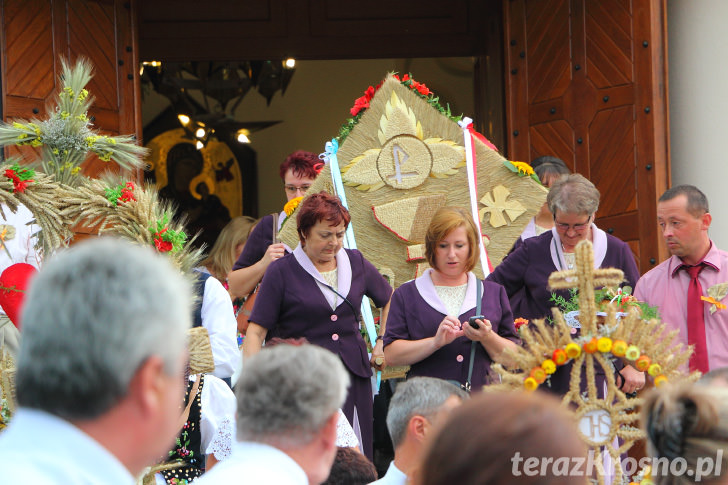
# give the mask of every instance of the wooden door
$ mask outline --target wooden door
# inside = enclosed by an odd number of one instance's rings
[[[553,155],[563,159],[574,170],[589,178],[602,193],[596,223],[603,229],[630,244],[642,273],[666,257],[656,230],[656,200],[669,185],[669,150],[668,135],[665,0],[504,0],[508,155],[510,159],[528,161],[540,155]]]
[[[95,74],[88,87],[95,100],[90,116],[94,125],[107,134],[133,134],[139,137],[141,132],[138,65],[134,16],[135,2],[115,0],[2,0],[0,11],[0,46],[2,53],[2,95],[3,119],[45,117],[46,107],[59,90],[58,77],[61,55],[73,61],[79,56],[84,56],[92,62]],[[84,173],[93,177],[110,166],[93,156],[84,166]],[[15,147],[6,149],[7,156],[22,156],[24,152]]]

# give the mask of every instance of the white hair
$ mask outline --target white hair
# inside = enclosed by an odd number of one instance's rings
[[[280,344],[271,348],[265,348],[247,361],[236,385],[237,405],[237,440],[260,442],[280,448],[294,448],[308,444],[324,426],[329,418],[338,411],[344,401],[350,381],[349,376],[339,358],[328,350],[309,344],[298,346]]]
[[[18,401],[21,406],[40,409],[68,419],[89,419],[99,416],[115,405],[127,392],[130,381],[139,367],[151,356],[158,356],[163,360],[166,372],[174,373],[186,348],[186,330],[191,325],[190,284],[167,260],[152,249],[111,238],[98,238],[77,245],[54,256],[31,283],[22,315],[23,337],[18,359],[16,376]]]

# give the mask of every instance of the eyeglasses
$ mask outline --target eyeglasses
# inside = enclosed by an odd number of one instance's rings
[[[305,184],[301,186],[288,185],[284,185],[284,189],[289,193],[294,194],[300,191],[302,193],[306,193],[306,191],[312,186],[309,184]]]
[[[586,222],[582,223],[574,224],[559,223],[554,215],[554,222],[557,229],[562,232],[566,232],[570,229],[578,233],[581,233],[589,227],[591,220],[592,216],[589,216]]]

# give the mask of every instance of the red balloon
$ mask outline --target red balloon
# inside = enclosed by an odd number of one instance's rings
[[[0,275],[0,305],[14,325],[20,330],[21,326],[20,319],[20,315],[30,281],[37,272],[37,269],[31,265],[26,263],[16,263],[6,268]]]

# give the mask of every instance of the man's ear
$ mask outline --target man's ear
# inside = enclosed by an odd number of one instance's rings
[[[430,423],[427,419],[420,415],[416,415],[409,419],[408,426],[408,434],[414,438],[421,442],[424,441],[426,435],[430,427]]]
[[[327,449],[336,448],[337,430],[337,426],[339,418],[339,412],[338,410],[329,418],[328,418],[321,432],[323,446]]]
[[[701,216],[702,229],[707,230],[709,227],[712,221],[712,217],[710,213],[707,212]]]
[[[163,378],[165,376],[164,369],[164,364],[161,358],[157,356],[152,356],[143,362],[136,371],[130,382],[128,396],[133,399],[137,409],[141,416],[146,416],[153,415],[161,406],[164,398],[163,394],[166,390]]]

